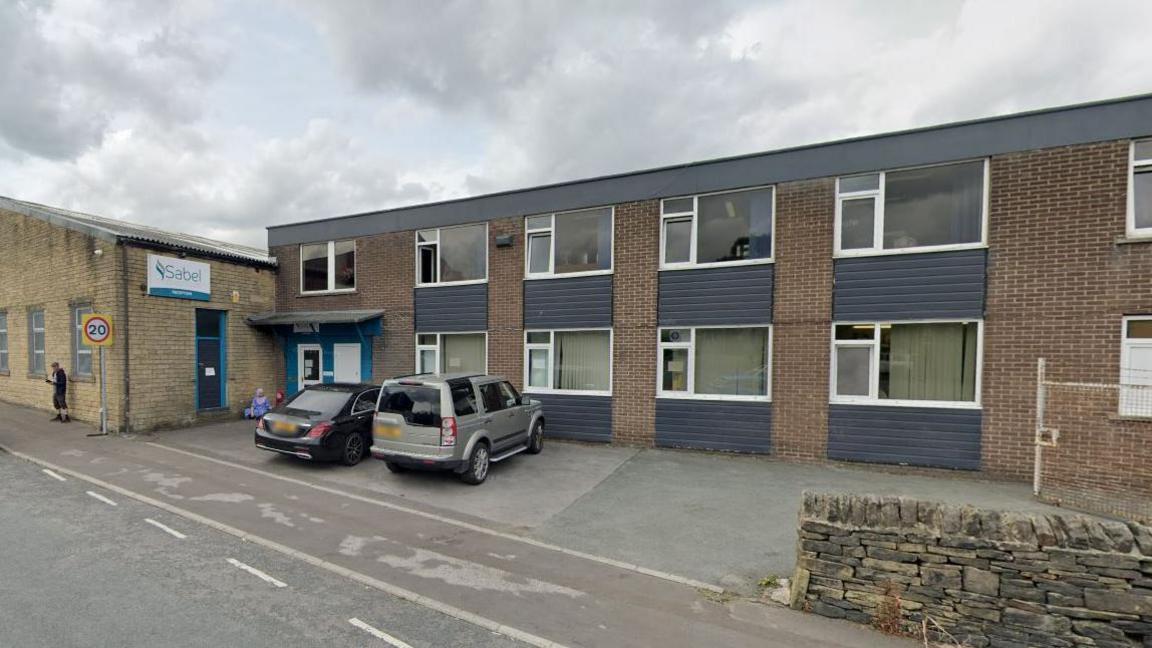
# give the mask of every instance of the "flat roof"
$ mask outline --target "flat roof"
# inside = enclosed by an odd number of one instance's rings
[[[502,218],[610,205],[645,200],[952,161],[1020,151],[1147,136],[1152,134],[1152,93],[1135,96],[1071,105],[775,150],[610,175],[476,196],[268,227],[268,247],[485,221]]]
[[[245,319],[248,324],[254,326],[270,326],[304,324],[357,324],[384,316],[384,310],[335,310],[333,311],[282,311],[262,313],[251,315]]]

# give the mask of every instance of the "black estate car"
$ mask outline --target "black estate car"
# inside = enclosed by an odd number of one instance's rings
[[[379,389],[379,385],[335,383],[311,385],[294,395],[282,405],[273,409],[256,422],[255,443],[258,448],[311,460],[339,461],[347,465],[356,465],[368,454],[371,443],[371,426]]]

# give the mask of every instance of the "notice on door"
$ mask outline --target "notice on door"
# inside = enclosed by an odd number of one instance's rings
[[[208,377],[212,377],[216,375],[216,371],[214,367],[206,367],[205,370],[205,376]]]

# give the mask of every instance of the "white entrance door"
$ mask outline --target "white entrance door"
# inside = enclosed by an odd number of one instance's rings
[[[322,382],[323,368],[322,353],[320,345],[298,345],[298,380],[300,388]]]
[[[344,383],[361,383],[361,345],[357,343],[350,344],[334,344],[334,381]]]

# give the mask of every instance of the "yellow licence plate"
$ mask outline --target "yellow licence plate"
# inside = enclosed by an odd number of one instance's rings
[[[280,421],[274,421],[272,424],[272,431],[279,433],[293,433],[297,431],[297,426],[291,423]]]
[[[374,436],[386,438],[397,438],[401,436],[401,429],[399,425],[391,424],[376,424],[375,429]]]

